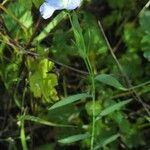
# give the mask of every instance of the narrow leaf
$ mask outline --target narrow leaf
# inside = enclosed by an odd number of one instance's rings
[[[96,80],[100,82],[111,86],[121,90],[125,90],[123,91],[128,90],[124,87],[123,86],[116,78],[115,78],[111,75],[105,74],[101,74],[97,76],[96,75],[95,80]]]
[[[38,117],[27,115],[25,116],[21,119],[27,120],[41,124],[49,126],[60,127],[75,127],[71,125],[66,125],[54,123],[48,121],[40,118]]]
[[[78,49],[79,53],[82,57],[85,57],[86,48],[83,35],[82,32],[82,27],[81,29],[80,24],[77,16],[75,12],[73,12],[73,14],[72,19],[70,15],[69,14],[71,24],[72,26],[73,31],[75,40],[76,41],[76,45]]]
[[[71,136],[57,141],[60,143],[63,144],[69,144],[82,140],[86,139],[90,137],[90,134],[86,133],[87,134],[80,134]]]
[[[96,150],[100,149],[100,148],[105,146],[110,143],[116,140],[120,135],[118,134],[114,134],[116,135],[113,135],[109,137],[104,139],[100,139],[100,143],[99,144],[95,146],[94,150]]]
[[[96,119],[97,120],[98,120],[102,117],[107,115],[117,110],[118,110],[125,105],[131,102],[131,99],[125,101],[123,101],[108,107],[109,108],[104,109],[98,116]]]
[[[41,41],[49,34],[51,30],[55,28],[58,24],[59,23],[62,21],[67,14],[67,13],[63,11],[55,17],[44,29],[35,39],[35,41],[40,42]]]
[[[62,100],[56,103],[51,107],[48,109],[50,110],[58,108],[72,103],[81,99],[84,99],[92,96],[86,93],[81,93],[83,94],[78,94],[70,96],[66,98],[65,98]]]

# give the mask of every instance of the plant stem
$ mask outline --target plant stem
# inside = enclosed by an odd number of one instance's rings
[[[91,137],[90,150],[94,150],[94,146],[95,134],[95,84],[94,77],[94,73],[91,63],[87,54],[86,53],[86,58],[84,60],[87,68],[89,72],[91,83],[91,88],[92,102],[92,132]]]
[[[95,119],[96,121],[95,116],[95,88],[94,73],[94,69],[92,67],[89,57],[86,45],[84,39],[81,27],[80,26],[77,15],[74,12],[73,16],[73,20],[69,14],[68,15],[70,19],[71,24],[73,29],[75,40],[76,38],[76,44],[78,48],[79,53],[83,60],[84,60],[86,67],[88,71],[88,76],[89,74],[91,84],[90,93],[92,96],[92,117],[93,115],[92,120],[92,130],[91,137],[90,150],[94,150],[95,133]]]
[[[91,144],[91,148],[89,149],[93,150],[94,149],[94,145],[95,133],[95,85],[93,73],[91,77],[92,85],[92,99],[93,105],[92,109],[93,107],[92,112],[93,117],[92,120],[92,131]]]
[[[28,150],[26,140],[25,131],[24,124],[24,120],[22,118],[21,122],[21,126],[20,135],[22,147],[23,150]]]

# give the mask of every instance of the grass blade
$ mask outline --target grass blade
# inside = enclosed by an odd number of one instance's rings
[[[112,142],[116,140],[120,135],[121,134],[117,134],[113,135],[108,138],[102,139],[99,144],[95,146],[94,150],[98,150],[102,147],[103,147]]]
[[[27,115],[22,118],[25,120],[26,120],[34,122],[45,125],[49,126],[60,127],[74,127],[76,126],[70,125],[66,125],[54,123],[48,121],[40,118],[38,117]]]
[[[95,80],[96,80],[107,85],[109,85],[116,88],[120,90],[126,91],[127,89],[124,87],[123,86],[118,80],[111,75],[105,74],[101,74],[97,76],[96,75]]]
[[[63,144],[69,144],[82,140],[86,139],[90,137],[90,134],[88,133],[84,133],[86,134],[80,134],[71,136],[57,141],[60,143]]]
[[[72,27],[74,35],[75,41],[77,42],[75,42],[78,49],[78,51],[81,57],[85,58],[86,54],[86,48],[84,38],[82,32],[82,28],[81,30],[80,24],[78,20],[78,18],[75,12],[74,11],[72,17],[69,15],[70,20]]]
[[[35,43],[36,41],[40,43],[40,41],[41,41],[49,34],[51,30],[55,28],[58,24],[59,23],[61,22],[61,19],[62,21],[67,14],[67,13],[63,11],[57,15],[44,29],[35,39]]]
[[[71,104],[74,102],[79,101],[77,100],[84,99],[92,96],[86,93],[81,93],[83,94],[78,94],[70,96],[66,98],[65,98],[62,100],[56,103],[51,107],[48,109],[50,110],[58,108],[66,105]]]
[[[107,115],[117,110],[118,110],[125,105],[131,102],[132,99],[128,99],[130,100],[122,101],[120,102],[111,106],[110,106],[102,111],[98,116],[96,119],[97,120],[98,120],[102,117]]]

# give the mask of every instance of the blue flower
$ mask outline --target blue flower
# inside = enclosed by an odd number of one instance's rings
[[[63,10],[61,9],[73,10],[80,6],[81,2],[81,0],[45,0],[45,1],[40,7],[40,12],[43,18],[45,19],[50,18],[53,14],[55,10]]]

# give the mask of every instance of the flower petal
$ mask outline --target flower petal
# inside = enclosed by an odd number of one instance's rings
[[[68,4],[66,8],[66,9],[71,10],[75,9],[81,5],[81,0],[68,0]]]
[[[63,9],[63,1],[67,1],[65,0],[45,0],[46,3],[57,10]]]
[[[81,1],[83,0],[45,0],[45,2],[41,5],[40,10],[40,12],[43,18],[46,19],[50,18],[53,14],[55,10],[59,10],[64,9],[72,10],[75,9],[81,5]]]
[[[48,4],[46,1],[45,3],[43,3],[40,7],[40,12],[43,18],[46,19],[50,18],[53,14],[56,9]]]

